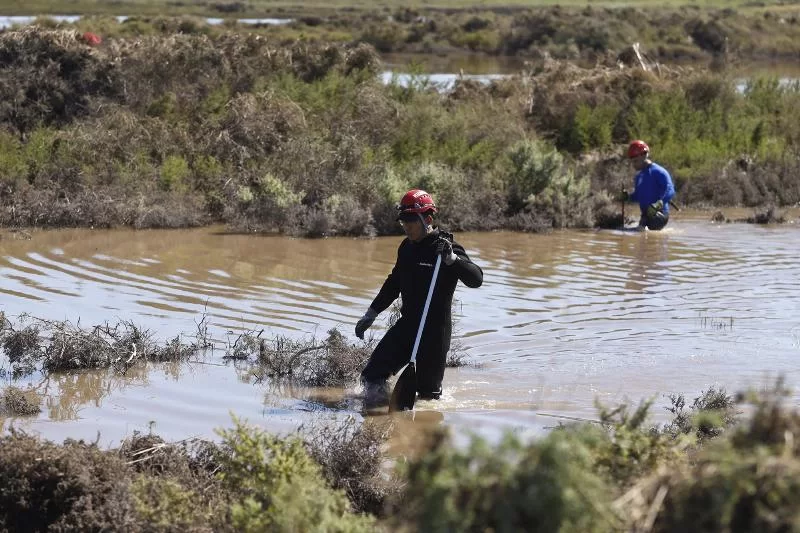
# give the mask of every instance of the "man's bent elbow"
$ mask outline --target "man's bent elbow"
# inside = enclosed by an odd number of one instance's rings
[[[480,288],[483,282],[483,278],[482,276],[474,278],[465,280],[464,279],[464,283],[467,287],[472,288]]]

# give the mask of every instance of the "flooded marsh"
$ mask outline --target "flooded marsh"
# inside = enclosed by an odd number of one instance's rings
[[[766,383],[783,374],[789,384],[799,381],[793,362],[798,346],[795,264],[798,225],[712,224],[707,213],[677,215],[666,232],[631,234],[608,231],[568,231],[539,235],[516,233],[467,233],[457,236],[486,274],[482,289],[457,291],[457,337],[468,365],[447,370],[443,400],[420,402],[419,428],[441,425],[495,437],[508,428],[532,435],[572,419],[596,419],[595,399],[607,404],[655,397],[655,415],[664,418],[668,394],[694,395],[713,386],[736,390]],[[210,437],[235,414],[277,432],[286,433],[315,420],[361,416],[356,384],[325,389],[253,375],[251,366],[224,357],[243,332],[259,332],[266,341],[281,336],[296,343],[327,339],[329,330],[338,328],[341,342],[356,349],[365,344],[352,334],[352,328],[393,265],[398,238],[305,240],[226,233],[212,229],[168,231],[32,231],[30,239],[1,238],[3,309],[10,321],[24,312],[48,320],[79,320],[82,326],[130,320],[164,343],[183,331],[189,339],[204,316],[215,347],[197,353],[184,362],[141,362],[122,373],[112,368],[41,374],[6,383],[41,398],[41,415],[6,418],[4,425],[28,429],[57,440],[67,437],[101,438],[102,444],[118,443],[134,431],[157,430],[164,438]],[[388,323],[388,311],[376,321],[376,337]]]

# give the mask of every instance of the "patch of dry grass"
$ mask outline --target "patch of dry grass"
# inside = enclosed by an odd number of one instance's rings
[[[30,374],[35,371],[51,372],[110,367],[122,372],[142,361],[185,361],[200,349],[208,346],[208,340],[204,333],[196,336],[193,342],[185,342],[180,335],[162,344],[154,341],[150,332],[140,328],[130,321],[123,321],[113,325],[108,323],[88,328],[66,321],[51,321],[23,315],[16,326],[3,317],[4,325],[0,333],[3,350],[11,365],[13,375],[17,377]]]

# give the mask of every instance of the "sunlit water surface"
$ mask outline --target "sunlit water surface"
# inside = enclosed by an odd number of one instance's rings
[[[465,233],[456,236],[486,273],[483,288],[457,290],[457,336],[474,367],[447,370],[443,400],[422,403],[410,428],[446,424],[462,436],[474,431],[494,439],[508,428],[532,436],[574,419],[596,419],[595,400],[607,404],[655,398],[655,420],[664,420],[668,394],[681,393],[691,397],[713,385],[733,391],[770,385],[780,374],[793,386],[800,385],[800,324],[798,320],[798,225],[762,226],[710,223],[708,213],[682,213],[662,232],[566,231],[543,235],[512,233]],[[182,231],[107,231],[73,230],[2,234],[0,241],[0,308],[14,321],[21,313],[88,326],[127,319],[149,329],[162,341],[179,333],[193,334],[204,313],[219,347],[187,364],[153,364],[133,368],[123,375],[108,370],[27,378],[17,385],[35,388],[43,397],[41,416],[2,421],[60,441],[67,437],[88,438],[112,446],[134,431],[154,431],[167,438],[213,437],[215,428],[230,425],[232,413],[273,431],[289,432],[301,425],[350,416],[360,417],[360,400],[326,401],[355,396],[359,389],[318,391],[254,382],[246,371],[223,362],[224,344],[244,329],[265,329],[264,336],[280,334],[307,340],[337,326],[354,344],[353,325],[370,303],[393,264],[400,238],[302,240],[271,236],[225,234],[218,228]],[[386,327],[386,313],[375,324],[377,336]]]

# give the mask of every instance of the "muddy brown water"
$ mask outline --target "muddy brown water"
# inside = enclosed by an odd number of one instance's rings
[[[799,225],[761,226],[709,223],[710,213],[676,214],[667,231],[641,234],[606,231],[566,231],[543,235],[512,233],[468,233],[456,235],[485,273],[484,287],[474,290],[459,286],[457,334],[469,360],[481,366],[447,370],[443,400],[421,403],[410,428],[446,424],[462,435],[473,431],[495,438],[508,428],[533,436],[570,419],[596,418],[595,399],[607,404],[654,397],[659,418],[670,393],[696,394],[713,385],[733,390],[770,385],[781,374],[791,386],[800,387],[800,344],[798,254]],[[229,334],[252,328],[298,337],[322,336],[336,325],[355,343],[352,328],[390,271],[400,238],[303,240],[282,237],[226,234],[216,227],[182,231],[34,231],[29,234],[4,232],[0,241],[0,308],[13,319],[21,313],[90,325],[128,319],[153,331],[161,339],[195,331],[197,320],[207,312],[214,338],[224,345]],[[290,432],[299,425],[359,415],[358,400],[338,401],[357,392],[254,385],[244,370],[222,363],[223,350],[213,350],[192,363],[140,365],[124,375],[101,371],[26,377],[18,386],[36,386],[43,399],[40,417],[3,419],[3,427],[17,426],[59,441],[66,437],[87,438],[112,446],[134,431],[154,431],[173,441],[191,436],[214,437],[214,428],[230,425],[232,414],[278,432]],[[386,312],[376,323],[377,335],[385,326]],[[413,429],[402,434],[414,441]]]

